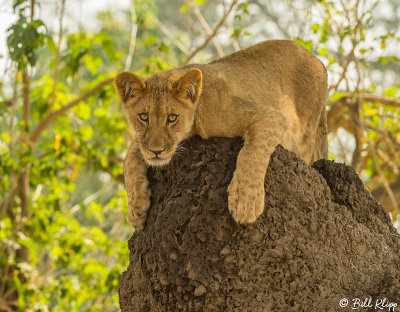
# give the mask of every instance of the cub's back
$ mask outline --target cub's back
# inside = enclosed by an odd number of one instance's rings
[[[294,87],[290,82],[294,80],[299,84],[299,79],[296,75],[313,78],[315,80],[320,81],[326,79],[326,71],[322,62],[309,51],[296,42],[288,40],[271,40],[261,42],[248,48],[209,63],[210,67],[238,80],[251,80],[262,79],[262,81],[267,81],[271,83],[268,79],[272,80],[279,83],[283,86]]]
[[[309,109],[314,109],[317,102],[319,106],[325,105],[325,101],[327,89],[327,75],[325,67],[320,60],[309,51],[294,41],[286,40],[272,40],[261,42],[248,48],[212,62],[207,65],[212,70],[222,74],[233,92],[240,97],[248,97],[257,102],[268,100],[270,103],[275,98],[285,95],[290,97],[294,102],[300,118],[305,117],[309,113]],[[308,103],[306,101],[311,99],[315,99]]]
[[[235,97],[245,99],[259,108],[263,106],[272,106],[285,111],[289,111],[293,108],[300,123],[299,133],[301,145],[296,152],[308,161],[327,157],[327,138],[325,104],[327,93],[327,75],[325,67],[320,60],[309,51],[294,41],[282,40],[265,41],[233,54],[217,60],[207,65],[211,72],[218,72],[225,82],[226,86]],[[282,98],[287,105],[282,106]],[[310,151],[314,154],[311,158]]]

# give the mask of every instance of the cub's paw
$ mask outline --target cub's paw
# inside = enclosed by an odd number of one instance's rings
[[[234,219],[237,223],[252,223],[261,215],[264,209],[264,188],[263,181],[257,184],[249,178],[242,178],[238,175],[235,174],[228,188],[228,207]]]
[[[142,230],[144,226],[144,224],[147,218],[147,211],[150,205],[150,196],[145,196],[139,198],[133,199],[133,202],[129,203],[128,208],[127,220],[130,225],[137,230]]]

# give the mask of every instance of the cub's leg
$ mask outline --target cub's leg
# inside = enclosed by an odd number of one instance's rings
[[[244,137],[245,141],[244,145],[238,155],[236,167],[232,180],[228,188],[228,205],[231,213],[236,222],[241,223],[252,223],[260,216],[264,208],[264,180],[270,157],[277,144],[281,143],[287,129],[287,120],[281,112],[277,111],[269,111],[266,117],[250,125]]]
[[[147,217],[147,211],[150,205],[150,191],[148,187],[148,182],[146,174],[147,169],[146,165],[135,140],[133,140],[128,150],[124,163],[124,177],[128,200],[128,207],[127,222],[133,227],[137,229],[142,229]]]

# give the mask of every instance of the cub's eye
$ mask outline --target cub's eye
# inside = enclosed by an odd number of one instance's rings
[[[146,113],[142,113],[138,114],[140,120],[144,122],[148,122],[149,118],[148,114]]]
[[[174,114],[172,114],[167,117],[167,122],[168,124],[173,123],[177,121],[178,115]]]

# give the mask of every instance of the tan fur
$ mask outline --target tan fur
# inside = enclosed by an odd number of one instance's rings
[[[240,223],[252,223],[262,213],[264,205],[264,178],[271,154],[277,144],[281,144],[288,149],[296,153],[309,163],[321,158],[327,157],[327,134],[325,110],[325,101],[327,93],[327,73],[321,62],[308,51],[293,41],[265,41],[251,47],[205,65],[191,65],[169,71],[156,74],[144,80],[131,73],[125,72],[118,74],[114,82],[131,126],[135,131],[136,135],[128,151],[124,166],[124,171],[129,209],[127,218],[132,227],[141,228],[146,219],[146,212],[150,203],[150,195],[146,173],[146,164],[157,166],[166,164],[173,156],[180,142],[193,135],[199,135],[205,139],[212,137],[232,137],[241,136],[246,140],[238,156],[236,170],[228,189],[228,205],[234,219]],[[138,114],[148,113],[148,121],[141,121]],[[168,116],[174,120],[174,114],[179,115],[174,123],[167,123]]]

